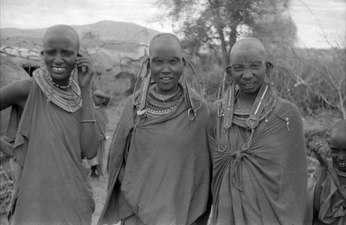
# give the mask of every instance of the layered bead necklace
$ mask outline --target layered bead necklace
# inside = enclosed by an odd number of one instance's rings
[[[237,125],[244,128],[249,128],[247,122],[247,120],[250,116],[253,107],[249,108],[243,108],[239,106],[239,102],[237,98],[239,91],[236,95],[236,99],[234,107],[233,121],[232,122]],[[267,100],[263,102],[259,102],[259,104],[263,104],[263,111],[260,112],[259,121],[262,121],[263,119],[267,120],[267,118],[268,114],[272,111],[275,105],[276,101],[276,94],[274,90],[270,90],[268,98]]]
[[[156,86],[155,85],[150,88],[148,92],[147,105],[147,116],[151,118],[155,118],[163,116],[168,114],[174,111],[177,107],[178,101],[183,97],[183,93],[182,89],[179,84],[177,91],[169,95],[162,95],[156,92],[155,88]]]
[[[53,102],[59,107],[63,109],[68,112],[75,112],[81,108],[82,104],[81,91],[76,81],[71,78],[70,77],[69,84],[65,86],[59,85],[54,82],[46,69],[43,66],[41,69],[35,70],[33,76],[40,88],[47,97],[47,102]]]
[[[58,88],[62,90],[66,90],[70,88],[71,86],[72,80],[71,76],[69,79],[69,83],[66,85],[60,85],[54,82],[54,81],[50,75],[49,74],[45,74],[46,77],[51,84]]]

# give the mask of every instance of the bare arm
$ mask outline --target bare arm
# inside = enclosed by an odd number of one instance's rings
[[[91,65],[88,59],[83,57],[79,57],[77,61],[78,69],[78,76],[79,84],[81,89],[82,101],[82,113],[80,127],[80,142],[82,153],[82,157],[87,157],[85,158],[90,159],[96,156],[99,143],[97,132],[96,122],[94,113],[93,108],[92,99],[90,95],[90,91],[89,89],[91,80],[94,73],[91,67]]]
[[[28,96],[33,82],[32,78],[28,78],[30,79],[25,79],[17,81],[16,81],[5,86],[0,89],[0,110],[2,110],[10,106],[14,105],[19,107],[22,109],[24,108],[26,100]]]
[[[83,101],[82,105],[82,114],[80,126],[81,131],[80,134],[80,139],[82,152],[83,156],[87,158],[87,159],[91,159],[96,156],[99,143],[97,132],[96,122],[84,122],[86,121],[90,121],[95,120],[91,98],[89,88],[81,88],[82,92],[82,97]]]

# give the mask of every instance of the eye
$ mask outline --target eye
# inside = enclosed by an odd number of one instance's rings
[[[331,155],[332,157],[337,155],[341,152],[340,149],[334,148],[329,149],[331,150]]]
[[[232,65],[232,68],[235,72],[239,72],[243,70],[244,68],[244,66],[236,64],[237,65]]]
[[[259,69],[261,65],[261,63],[260,62],[256,62],[256,63],[251,64],[251,68],[254,69]]]
[[[69,50],[61,50],[61,55],[64,57],[70,57],[74,55],[74,52]]]
[[[161,59],[154,59],[153,61],[152,59],[152,64],[157,66],[161,66],[162,65],[164,61]]]
[[[172,59],[170,60],[169,61],[170,66],[171,65],[175,65],[181,61],[178,59]]]
[[[56,50],[52,49],[48,50],[45,50],[43,51],[45,55],[49,56],[53,56],[56,55]]]

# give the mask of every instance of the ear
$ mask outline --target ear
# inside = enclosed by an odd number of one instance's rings
[[[185,67],[187,62],[186,59],[183,57],[182,57],[183,64]]]
[[[267,69],[271,69],[275,66],[269,61],[268,61],[264,64],[266,64]]]
[[[44,60],[45,62],[44,57],[44,51],[42,51],[44,50],[40,51],[40,61],[43,65],[44,64]]]
[[[150,58],[148,58],[146,59],[147,63],[146,61],[147,66],[147,70],[150,70]]]
[[[231,65],[227,65],[229,66],[226,66],[225,71],[227,74],[231,76],[232,75],[231,71],[232,69]]]

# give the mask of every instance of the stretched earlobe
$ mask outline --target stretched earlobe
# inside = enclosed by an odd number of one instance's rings
[[[147,70],[150,70],[150,58],[148,58],[144,61],[147,61],[146,63],[147,65]],[[146,62],[144,62],[144,63],[145,63]]]
[[[232,75],[231,71],[232,69],[232,68],[229,64],[227,67],[226,65],[225,71],[228,75]]]
[[[274,66],[271,62],[267,61],[266,64],[267,69],[272,69]]]
[[[45,65],[44,55],[44,51],[42,51],[44,50],[40,51],[40,65],[43,66]]]

